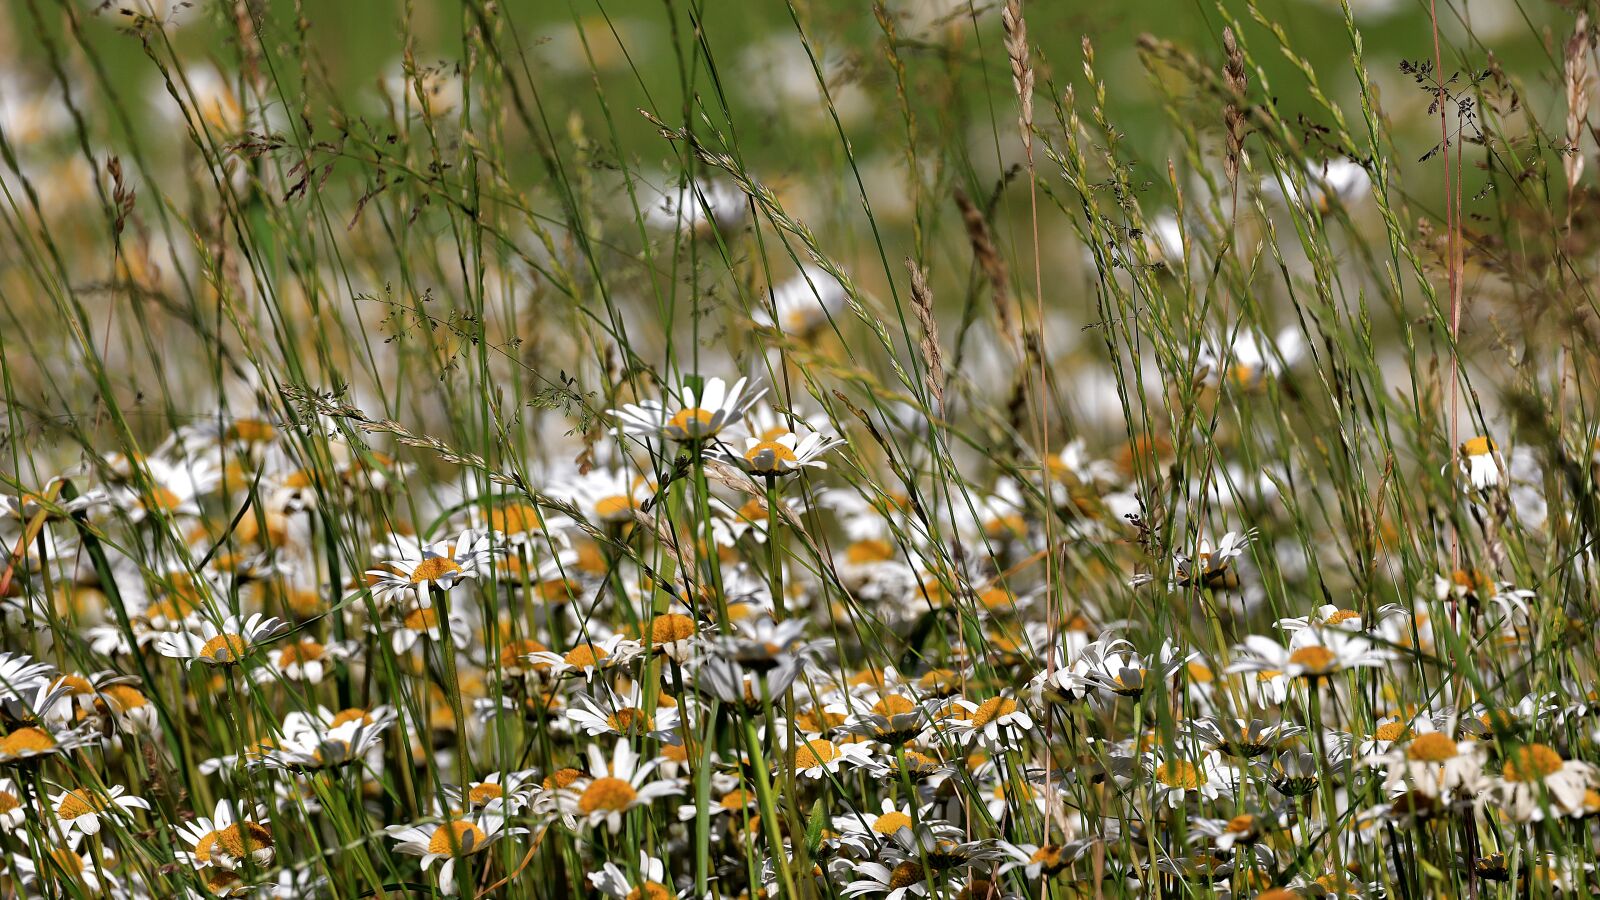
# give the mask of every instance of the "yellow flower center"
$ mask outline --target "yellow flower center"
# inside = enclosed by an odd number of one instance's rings
[[[520,669],[525,662],[525,658],[533,653],[545,651],[546,647],[538,642],[530,639],[511,641],[502,650],[500,654],[500,664],[503,669]]]
[[[668,427],[695,436],[703,436],[714,419],[714,413],[697,407],[682,409],[668,420]]]
[[[1374,730],[1374,738],[1381,741],[1393,742],[1402,738],[1409,730],[1405,722],[1385,722]]]
[[[1336,655],[1328,648],[1316,645],[1298,648],[1289,656],[1289,663],[1300,666],[1309,675],[1325,675],[1332,671],[1337,660]]]
[[[1496,447],[1487,436],[1477,436],[1468,440],[1461,445],[1461,452],[1467,456],[1479,456],[1489,454]]]
[[[675,895],[667,888],[661,884],[653,881],[647,881],[630,891],[625,900],[671,900]]]
[[[1460,755],[1456,742],[1444,734],[1437,732],[1432,732],[1419,735],[1406,747],[1406,757],[1415,761],[1441,763]]]
[[[872,830],[880,834],[892,835],[904,828],[911,828],[913,823],[909,815],[898,811],[892,811],[881,816],[873,823]]]
[[[1192,763],[1182,760],[1174,760],[1156,767],[1154,774],[1157,781],[1170,787],[1195,790],[1209,781],[1204,772]]]
[[[147,509],[170,512],[178,508],[183,503],[182,498],[169,488],[159,485],[154,485],[144,499],[144,504]]]
[[[651,641],[655,646],[685,640],[694,635],[696,631],[695,621],[688,616],[680,614],[666,614],[655,617],[651,624]]]
[[[438,556],[426,559],[419,563],[413,570],[410,576],[410,583],[415,584],[430,583],[438,580],[447,575],[462,572],[461,566],[451,559],[443,556]]]
[[[1226,832],[1233,834],[1247,834],[1253,831],[1255,824],[1254,816],[1249,814],[1242,814],[1229,820],[1225,828]]]
[[[264,827],[251,821],[230,825],[223,829],[210,831],[200,839],[196,846],[195,857],[202,862],[208,863],[213,861],[219,850],[230,857],[241,860],[255,851],[272,847],[271,833]]]
[[[971,717],[971,725],[975,728],[981,728],[1000,718],[1015,712],[1019,705],[1012,699],[1001,697],[995,697],[987,700],[974,711]]]
[[[734,812],[744,809],[749,806],[753,799],[749,793],[743,790],[733,790],[723,796],[719,802],[719,806],[725,811]]]
[[[853,565],[863,565],[872,563],[883,562],[893,559],[895,555],[895,547],[887,541],[875,539],[867,539],[853,542],[846,550],[846,561]]]
[[[241,636],[236,634],[221,634],[210,639],[202,646],[200,656],[206,659],[221,663],[238,663],[244,656],[248,645]]]
[[[285,646],[280,650],[278,662],[279,668],[285,670],[294,665],[320,660],[324,655],[324,645],[313,640],[308,639],[296,644],[290,644]]]
[[[1502,769],[1503,778],[1508,781],[1521,782],[1535,782],[1544,780],[1547,776],[1557,773],[1563,768],[1564,761],[1558,752],[1546,745],[1535,743],[1522,746],[1511,751],[1508,755]]]
[[[570,666],[577,668],[590,668],[598,666],[609,654],[603,647],[588,644],[584,644],[576,647],[564,655],[563,659]]]
[[[84,789],[76,789],[67,793],[60,802],[57,809],[57,815],[63,819],[73,819],[100,811],[105,808],[105,801],[98,796],[90,793]]]
[[[467,797],[470,804],[474,807],[484,806],[496,799],[501,799],[504,795],[504,791],[499,784],[491,782],[481,782],[473,785],[469,790]]]
[[[830,762],[840,755],[839,749],[830,741],[823,739],[818,739],[806,743],[796,750],[795,759],[795,767],[802,770],[813,768]]]
[[[412,610],[403,619],[404,626],[411,630],[420,632],[436,628],[439,623],[439,616],[435,607]]]
[[[1195,682],[1200,683],[1212,683],[1216,677],[1210,668],[1199,662],[1195,661],[1191,661],[1186,664],[1186,668],[1190,679]]]
[[[785,463],[792,464],[797,462],[797,458],[793,450],[785,445],[774,441],[763,441],[748,449],[745,455],[747,461],[754,462],[764,454],[771,454],[775,463]]]
[[[335,728],[341,725],[360,720],[366,724],[371,724],[373,720],[366,710],[359,708],[349,708],[336,713],[330,721],[330,728]]]
[[[545,789],[558,789],[570,786],[586,776],[584,772],[575,768],[567,767],[558,770],[544,780]]]
[[[891,872],[889,882],[889,889],[894,890],[904,889],[922,882],[925,878],[925,873],[918,861],[908,860],[897,865]]]
[[[542,516],[535,507],[525,504],[512,504],[491,510],[487,518],[489,527],[496,531],[509,535],[541,530],[543,526]]]
[[[872,708],[874,713],[886,716],[891,716],[910,712],[916,707],[910,699],[897,694],[883,696]]]
[[[597,500],[594,505],[595,514],[600,518],[607,521],[614,521],[625,520],[632,517],[632,512],[636,505],[635,501],[631,496],[621,495],[614,495]]]
[[[437,828],[429,841],[428,850],[430,854],[454,857],[469,854],[481,847],[487,836],[484,831],[470,821],[462,819],[452,821]]]
[[[607,724],[611,729],[620,733],[625,733],[638,726],[647,730],[653,727],[654,723],[652,718],[644,714],[642,710],[636,708],[626,707],[617,710],[607,717]]]
[[[578,801],[579,810],[586,814],[591,814],[600,811],[620,812],[626,810],[637,798],[637,793],[630,783],[622,779],[608,776],[597,778],[585,789]]]
[[[1354,610],[1340,609],[1331,614],[1324,620],[1324,624],[1331,625],[1337,625],[1353,619],[1359,619],[1360,614]]]
[[[21,804],[20,799],[13,794],[4,791],[0,791],[0,815],[4,815],[20,808]]]

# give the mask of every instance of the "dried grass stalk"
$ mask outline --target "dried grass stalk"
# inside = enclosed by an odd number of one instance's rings
[[[926,368],[926,382],[940,411],[944,408],[943,387],[944,380],[942,352],[939,345],[937,325],[933,310],[933,298],[924,273],[914,260],[908,257],[905,263],[910,274],[912,307],[921,329],[920,348]]]

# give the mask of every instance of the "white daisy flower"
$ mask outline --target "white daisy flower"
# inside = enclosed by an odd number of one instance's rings
[[[392,604],[399,600],[415,600],[414,606],[425,609],[432,606],[432,592],[436,590],[447,593],[464,580],[475,579],[486,572],[492,559],[505,550],[493,545],[492,536],[467,529],[453,540],[443,540],[389,557],[381,563],[381,567],[366,571],[374,599],[382,604]]]
[[[288,624],[276,618],[254,614],[242,623],[235,616],[227,618],[220,628],[210,622],[202,622],[199,634],[190,631],[159,634],[154,641],[154,647],[160,655],[186,660],[186,667],[201,662],[211,666],[228,666],[241,665],[258,646],[287,631]]]
[[[197,869],[213,867],[233,871],[245,866],[247,858],[255,869],[265,869],[271,866],[275,857],[273,836],[264,823],[265,811],[259,808],[247,817],[239,814],[249,810],[239,807],[231,800],[225,798],[218,801],[211,817],[202,816],[176,826],[177,833],[191,849],[177,853],[179,860]]]
[[[458,859],[481,852],[508,835],[526,833],[526,828],[508,827],[506,814],[500,810],[488,810],[439,823],[416,826],[399,826],[388,829],[389,835],[397,841],[396,848],[400,852],[421,857],[422,870],[427,871],[436,861],[445,860],[439,872],[439,888],[446,895],[454,894],[454,870]]]
[[[765,393],[765,388],[752,392],[746,392],[747,378],[740,377],[730,386],[721,378],[713,377],[698,386],[691,382],[683,384],[683,401],[666,403],[653,399],[607,411],[615,418],[626,434],[650,438],[661,437],[680,442],[702,441],[715,436],[723,429],[739,421],[747,409]]]
[[[658,764],[654,760],[642,763],[625,738],[617,741],[609,761],[596,743],[587,745],[590,780],[565,789],[558,800],[564,815],[590,826],[604,825],[614,834],[621,830],[624,814],[636,808],[648,805],[656,799],[681,792],[681,785],[675,781],[662,779],[650,780]]]
[[[61,791],[48,798],[57,818],[68,833],[76,831],[86,835],[99,834],[103,817],[124,816],[132,809],[150,809],[149,803],[141,798],[127,794],[126,788],[120,785],[114,785],[104,790],[92,787],[84,787]]]

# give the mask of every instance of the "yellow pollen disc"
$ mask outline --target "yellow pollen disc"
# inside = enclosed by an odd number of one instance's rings
[[[748,792],[741,790],[734,790],[723,796],[719,802],[720,808],[726,811],[732,812],[741,810],[749,806],[754,799]]]
[[[636,505],[634,500],[631,496],[615,495],[597,500],[594,505],[595,514],[601,519],[612,521],[630,518]]]
[[[421,584],[435,581],[447,575],[462,572],[461,566],[448,557],[440,556],[426,559],[419,563],[413,570],[409,579],[411,584]]]
[[[84,873],[84,865],[82,859],[74,852],[68,848],[63,847],[50,851],[51,862],[58,872],[73,878],[79,878]]]
[[[578,801],[579,810],[586,814],[591,814],[600,811],[620,812],[626,810],[637,797],[637,792],[629,782],[615,777],[602,777],[595,779],[584,791]]]
[[[1254,816],[1247,814],[1243,814],[1230,819],[1226,826],[1226,832],[1234,834],[1246,834],[1251,832],[1254,828],[1255,823]]]
[[[1313,645],[1300,648],[1293,652],[1288,659],[1290,663],[1300,666],[1310,674],[1321,675],[1331,672],[1337,659],[1335,654],[1325,647]]]
[[[921,867],[920,862],[908,860],[899,864],[891,871],[889,886],[892,891],[910,887],[924,881],[925,873]]]
[[[696,627],[693,619],[688,616],[680,614],[664,614],[654,618],[651,623],[651,640],[653,645],[660,645],[688,639],[696,633]]]
[[[1062,862],[1062,850],[1060,846],[1047,844],[1042,846],[1031,855],[1030,862],[1041,864],[1045,869],[1059,868]]]
[[[696,407],[681,410],[670,418],[667,424],[669,428],[696,435],[703,435],[714,420],[714,414],[709,411]]]
[[[619,732],[628,732],[636,726],[641,726],[647,729],[652,728],[654,724],[652,719],[636,708],[622,708],[607,716],[607,724],[613,730]]]
[[[211,831],[202,837],[196,846],[195,857],[202,862],[212,862],[219,850],[232,858],[241,860],[254,851],[272,847],[272,838],[266,828],[253,822],[232,824],[223,829]]]
[[[335,728],[341,725],[360,720],[366,724],[371,724],[373,720],[366,710],[359,708],[349,708],[336,713],[330,721],[330,727]]]
[[[898,811],[892,811],[879,817],[874,823],[872,827],[875,832],[886,835],[893,835],[901,829],[912,827],[912,821],[909,815]]]
[[[1201,663],[1195,661],[1191,661],[1185,664],[1190,680],[1200,683],[1210,683],[1214,681],[1215,677],[1213,671],[1208,667]]]
[[[236,634],[221,634],[205,642],[201,649],[201,657],[221,662],[238,662],[244,657],[247,645],[242,637]]]
[[[832,761],[840,755],[838,748],[830,741],[823,739],[819,739],[808,742],[797,749],[795,755],[795,765],[797,769],[809,769]]]
[[[1442,733],[1432,732],[1419,735],[1406,747],[1406,758],[1420,762],[1443,762],[1460,755],[1455,741]]]
[[[986,609],[1003,609],[1014,605],[1016,597],[1009,591],[1000,587],[994,587],[980,594],[977,599]]]
[[[973,728],[981,728],[1002,717],[1017,711],[1018,705],[1014,700],[1002,697],[995,697],[987,700],[972,713],[971,724]]]
[[[572,767],[566,767],[558,770],[544,780],[545,789],[558,789],[568,787],[587,775],[583,771]]]
[[[887,716],[902,714],[912,711],[916,706],[910,699],[898,694],[891,694],[883,697],[873,706],[872,711],[877,714]]]
[[[846,561],[853,565],[862,565],[879,562],[883,562],[893,559],[895,555],[895,550],[893,545],[886,541],[874,539],[865,539],[851,544],[846,550]]]
[[[64,796],[58,806],[57,815],[63,819],[73,819],[100,811],[106,807],[103,799],[82,789],[75,789]]]
[[[489,528],[508,535],[540,530],[543,526],[542,517],[536,508],[525,504],[513,504],[491,510],[487,517]]]
[[[747,460],[753,462],[763,454],[770,453],[776,462],[787,463],[791,464],[797,462],[797,458],[793,450],[785,445],[774,441],[763,441],[750,448],[744,455]]]
[[[1205,784],[1208,780],[1204,772],[1190,762],[1182,760],[1176,760],[1159,765],[1154,772],[1155,780],[1170,787],[1188,789],[1196,789]]]
[[[477,825],[465,820],[455,820],[436,829],[428,843],[428,852],[435,855],[458,856],[472,853],[481,846],[487,836]]]
[[[1358,612],[1346,609],[1340,609],[1331,614],[1324,622],[1324,624],[1335,625],[1354,619],[1359,619],[1360,615]]]
[[[500,664],[503,669],[515,669],[521,667],[524,661],[524,657],[547,649],[537,641],[527,639],[509,642],[502,650],[500,654]]]
[[[419,632],[436,628],[439,623],[439,617],[436,608],[430,607],[429,608],[413,610],[404,617],[403,623],[406,628]]]
[[[225,438],[231,441],[239,441],[249,443],[262,443],[273,440],[277,433],[273,425],[258,419],[241,419],[232,423],[226,431]]]
[[[155,485],[144,499],[144,505],[150,509],[157,509],[168,512],[175,510],[183,503],[182,499],[173,491],[163,486]]]
[[[1460,448],[1463,455],[1468,456],[1477,456],[1489,454],[1496,447],[1487,436],[1476,436],[1463,443]]]
[[[473,785],[469,790],[468,795],[469,803],[475,807],[484,806],[494,800],[503,798],[504,792],[500,785],[492,782],[482,782]]]
[[[1374,732],[1374,739],[1391,742],[1401,739],[1408,731],[1408,726],[1402,722],[1389,722],[1378,726]]]
[[[53,683],[52,688],[64,685],[70,688],[70,694],[74,696],[81,696],[95,693],[93,686],[85,677],[77,675],[64,675]]]
[[[0,815],[4,815],[20,808],[21,804],[20,799],[13,794],[4,791],[0,791]]]
[[[675,896],[669,889],[657,882],[647,881],[629,892],[625,900],[671,900]]]
[[[1529,744],[1510,751],[1502,768],[1502,775],[1505,780],[1519,782],[1530,782],[1543,781],[1547,776],[1560,772],[1565,762],[1558,752],[1544,744]]]
[[[324,654],[324,646],[316,641],[307,639],[297,644],[285,645],[279,652],[278,667],[287,670],[292,665],[320,660]]]
[[[608,656],[608,652],[602,647],[586,644],[575,647],[563,656],[563,660],[569,665],[576,668],[589,668],[597,666]]]

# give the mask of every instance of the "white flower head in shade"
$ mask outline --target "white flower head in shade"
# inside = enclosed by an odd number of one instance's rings
[[[502,808],[492,808],[441,823],[389,828],[388,832],[397,842],[396,849],[403,853],[420,857],[424,872],[440,859],[445,861],[439,872],[439,888],[446,896],[455,893],[454,870],[458,859],[482,852],[507,835],[527,833],[525,828],[507,826],[507,814]]]
[[[155,649],[163,656],[185,660],[187,667],[199,662],[212,666],[240,666],[256,648],[288,630],[288,624],[276,618],[254,614],[241,623],[237,617],[228,617],[220,627],[208,621],[202,622],[199,633],[191,631],[174,632],[158,635],[154,642]]]
[[[701,441],[715,436],[724,428],[739,421],[747,410],[765,394],[765,389],[746,391],[747,379],[740,377],[730,386],[721,378],[713,377],[699,384],[691,380],[683,385],[681,401],[664,402],[652,399],[609,411],[626,434],[641,437],[662,437],[680,442]]]
[[[1486,436],[1475,436],[1459,446],[1460,468],[1474,489],[1485,490],[1500,484],[1503,466],[1498,448],[1492,440]]]
[[[649,480],[624,469],[597,469],[553,483],[549,489],[551,494],[570,503],[582,517],[595,524],[620,524],[633,521],[634,515],[654,493],[654,487]]]
[[[796,275],[773,288],[770,303],[759,303],[753,317],[757,324],[768,327],[774,327],[789,335],[802,338],[812,335],[824,328],[848,303],[848,294],[838,280],[817,265],[805,265]]]
[[[823,454],[845,443],[842,438],[827,436],[814,432],[789,432],[769,439],[750,437],[745,439],[743,448],[736,454],[730,454],[736,463],[753,474],[772,477],[794,473],[805,467],[826,469],[827,465],[821,458]]]

